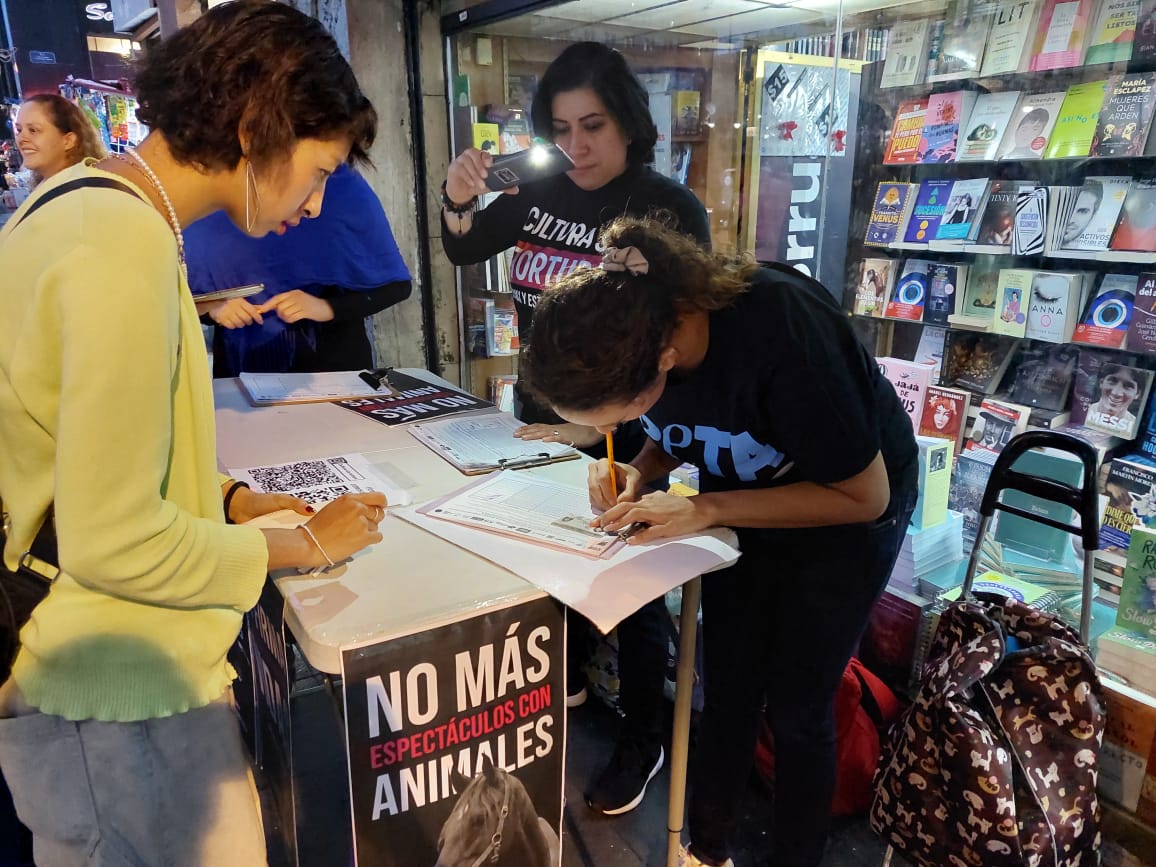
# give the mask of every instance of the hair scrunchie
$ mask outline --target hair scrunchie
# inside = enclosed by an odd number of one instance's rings
[[[649,274],[649,263],[645,256],[638,248],[632,246],[624,248],[607,247],[604,251],[600,266],[604,271],[613,272],[627,272],[634,276]]]

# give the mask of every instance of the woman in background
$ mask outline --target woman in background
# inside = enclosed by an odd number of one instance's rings
[[[20,106],[15,124],[16,142],[23,159],[23,168],[33,171],[34,185],[87,158],[102,160],[107,154],[97,129],[77,105],[57,94],[38,94],[28,98]]]
[[[399,251],[381,202],[363,177],[353,169],[342,165],[327,182],[324,209],[286,234],[252,238],[241,231],[221,212],[194,223],[185,233],[190,285],[194,296],[261,282],[265,289],[253,297],[198,304],[199,311],[217,325],[213,342],[213,369],[215,377],[232,377],[241,372],[309,372],[362,369],[375,366],[366,319],[410,296],[412,279]]]
[[[690,190],[650,168],[658,133],[649,110],[647,93],[620,52],[593,41],[568,46],[547,68],[535,93],[531,110],[534,132],[553,141],[575,164],[569,172],[514,188],[478,211],[478,196],[487,192],[485,181],[493,157],[469,148],[450,164],[443,188],[443,246],[448,257],[458,265],[483,261],[501,251],[514,246],[510,279],[523,348],[531,335],[534,307],[556,281],[574,270],[599,263],[598,230],[616,217],[662,211],[699,244],[709,247],[710,239],[706,210]],[[671,620],[660,598],[619,624],[620,705],[624,715],[623,729],[609,762],[588,785],[585,795],[589,807],[611,816],[627,812],[641,804],[647,785],[663,766],[662,732],[667,649]],[[605,437],[592,427],[570,424],[536,401],[519,384],[515,384],[515,415],[527,424],[515,434],[524,439],[572,443],[593,457],[605,456]],[[581,704],[586,694],[578,615],[569,611],[567,705]],[[636,421],[614,431],[615,453],[620,460],[630,460],[646,440]]]

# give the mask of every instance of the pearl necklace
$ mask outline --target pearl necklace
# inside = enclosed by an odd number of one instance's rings
[[[177,242],[179,264],[187,283],[187,267],[185,255],[185,248],[182,229],[174,207],[170,199],[156,174],[133,147],[126,147],[125,152],[142,172],[159,195],[168,213],[168,218]]]

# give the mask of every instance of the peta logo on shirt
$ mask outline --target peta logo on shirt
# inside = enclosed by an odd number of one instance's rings
[[[746,482],[757,481],[761,471],[772,470],[771,478],[777,478],[787,472],[793,465],[782,452],[769,445],[759,443],[748,431],[736,434],[705,425],[695,425],[693,429],[688,426],[675,423],[661,428],[645,415],[640,418],[645,432],[649,438],[660,444],[664,451],[677,458],[676,451],[690,449],[696,441],[702,445],[702,467],[714,476],[723,477],[730,475],[720,466],[720,456],[728,452],[737,478]]]

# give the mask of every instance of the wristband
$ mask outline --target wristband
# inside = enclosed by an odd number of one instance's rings
[[[251,488],[248,483],[241,481],[233,481],[223,498],[223,510],[226,523],[231,524],[235,523],[230,516],[230,507],[233,497],[240,488]]]
[[[306,534],[322,555],[329,567],[332,568],[335,564],[334,562],[322,546],[313,532],[306,523],[299,526]]]
[[[444,209],[459,216],[473,211],[477,205],[478,199],[476,195],[466,202],[461,204],[456,203],[448,196],[447,189],[447,181],[443,181],[441,185],[441,203]]]

